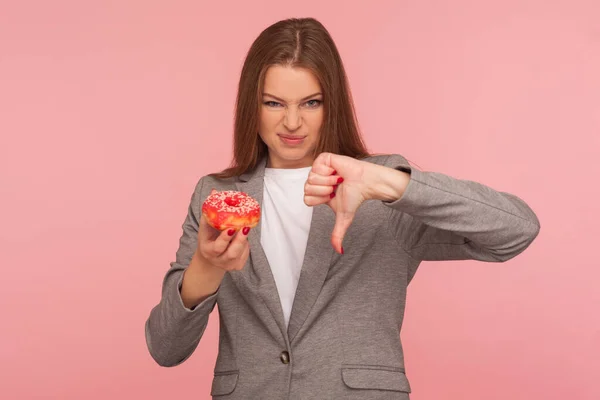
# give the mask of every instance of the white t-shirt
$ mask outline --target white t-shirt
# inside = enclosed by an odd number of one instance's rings
[[[263,201],[261,207],[261,243],[264,250],[274,277],[281,302],[286,325],[288,325],[297,286],[305,253],[312,216],[313,208],[305,205],[304,200],[304,185],[312,167],[295,169],[279,169],[265,168]]]

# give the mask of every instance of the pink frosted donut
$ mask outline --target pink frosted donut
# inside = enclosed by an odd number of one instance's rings
[[[210,225],[216,229],[221,231],[232,228],[238,230],[244,227],[254,228],[258,224],[260,217],[260,205],[256,200],[244,192],[234,191],[217,191],[213,189],[202,205],[202,213],[205,217]]]

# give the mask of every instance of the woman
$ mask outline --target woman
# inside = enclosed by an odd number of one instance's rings
[[[166,274],[160,303],[152,310],[146,325],[146,339],[150,354],[162,366],[176,366],[191,356],[202,336],[214,305],[219,305],[220,337],[211,395],[223,399],[408,399],[410,391],[400,338],[407,287],[421,261],[472,259],[491,262],[504,262],[524,251],[539,233],[539,223],[533,211],[515,195],[501,193],[479,183],[455,179],[440,173],[418,171],[399,155],[369,155],[359,134],[343,65],[335,45],[325,28],[315,19],[282,20],[263,31],[250,48],[240,78],[234,126],[234,157],[230,169],[200,179],[192,196],[175,260]],[[200,211],[201,205],[212,189],[244,191],[260,201],[263,213],[258,227],[219,233],[208,225]]]

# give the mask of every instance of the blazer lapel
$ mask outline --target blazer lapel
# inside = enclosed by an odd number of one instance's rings
[[[263,248],[260,242],[261,236],[261,222],[255,228],[251,229],[248,238],[250,249],[250,257],[251,263],[245,267],[240,271],[234,271],[231,275],[233,279],[242,279],[255,292],[261,297],[280,330],[282,335],[286,338],[287,334],[281,303],[272,271]],[[244,175],[240,176],[240,182],[236,184],[238,190],[247,193],[258,201],[262,205],[264,182],[264,170],[266,166],[266,158],[260,161],[255,170]]]
[[[290,342],[292,343],[298,332],[305,322],[317,299],[327,275],[334,252],[333,246],[331,244],[331,236],[335,223],[335,214],[329,206],[322,204],[314,207],[307,245],[300,276],[290,317],[288,328],[288,334]]]
[[[331,236],[335,222],[335,215],[329,206],[325,205],[314,206],[305,254],[288,326],[286,330],[281,302],[271,268],[263,248],[260,242],[261,234],[261,223],[251,230],[248,239],[250,247],[250,254],[251,264],[239,271],[230,272],[232,278],[240,283],[239,278],[260,295],[284,337],[288,337],[291,343],[304,323],[315,303],[327,275],[334,250],[331,244]],[[267,161],[265,157],[258,165],[254,171],[240,176],[240,182],[235,184],[239,190],[245,192],[257,200],[262,205],[264,185],[264,172]]]

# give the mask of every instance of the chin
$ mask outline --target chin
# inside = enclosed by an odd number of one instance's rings
[[[280,163],[287,164],[301,164],[303,165],[293,166],[299,168],[305,166],[309,166],[313,163],[308,162],[309,157],[308,156],[308,152],[304,151],[300,152],[296,151],[285,151],[281,152],[277,152],[276,156]]]
[[[284,148],[278,147],[280,148],[276,148],[276,155],[282,159],[288,159],[292,160],[301,159],[307,155],[309,153],[303,148]]]

